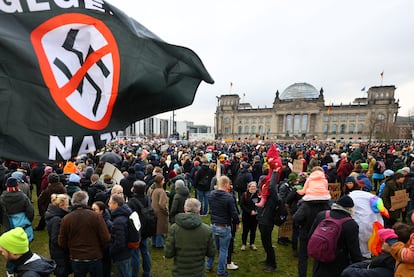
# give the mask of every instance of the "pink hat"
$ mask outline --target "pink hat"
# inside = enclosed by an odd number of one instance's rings
[[[398,238],[398,237],[393,229],[387,228],[382,229],[378,230],[378,234],[381,240],[381,241],[385,242],[390,239]]]
[[[329,193],[328,186],[328,182],[325,176],[324,172],[320,171],[321,170],[317,170],[313,172],[312,172],[307,179],[302,190],[297,191],[297,193],[301,195],[305,195],[303,198],[304,201],[319,200],[330,200],[331,198],[330,191]]]

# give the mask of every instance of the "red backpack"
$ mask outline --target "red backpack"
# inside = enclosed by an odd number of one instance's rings
[[[321,262],[328,263],[334,261],[336,258],[336,252],[338,240],[341,234],[342,228],[342,224],[353,219],[350,217],[346,217],[342,219],[335,219],[330,216],[330,210],[327,210],[324,218],[317,226],[310,237],[307,248],[308,255],[314,259]]]

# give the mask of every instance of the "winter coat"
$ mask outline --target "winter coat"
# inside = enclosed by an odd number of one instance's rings
[[[336,252],[336,258],[333,262],[325,263],[315,260],[314,259],[313,272],[313,277],[340,277],[343,270],[352,263],[360,262],[364,259],[361,254],[359,246],[358,234],[359,230],[358,224],[352,219],[344,223],[343,222],[340,238],[339,236]],[[330,212],[331,217],[337,219],[341,219],[346,217],[350,217],[350,214],[343,210],[334,208]],[[310,230],[309,234],[311,234],[317,226],[325,217],[326,213],[323,211],[318,213]]]
[[[277,172],[273,172],[272,175],[271,179],[269,183],[269,195],[265,204],[263,208],[258,208],[257,220],[259,225],[271,226],[275,225],[273,220],[274,216],[274,212],[279,198],[278,192],[276,188]]]
[[[111,241],[109,247],[110,254],[113,261],[121,261],[130,258],[132,253],[130,248],[128,248],[128,224],[129,216],[132,212],[128,205],[124,203],[124,205],[117,208],[111,212],[112,223],[111,234]]]
[[[209,168],[209,165],[207,164],[202,164],[200,169],[198,170],[194,180],[194,187],[199,190],[202,191],[209,191],[210,189],[210,187],[211,181],[214,176],[215,175],[213,170]],[[203,180],[204,184],[202,184],[201,185],[200,180]],[[205,178],[207,179],[205,182]]]
[[[171,226],[168,232],[168,236],[166,242],[164,252],[165,257],[170,258],[174,258],[174,262],[172,272],[172,277],[199,277],[204,276],[205,264],[205,257],[214,257],[216,252],[212,229],[202,222],[199,215],[191,213],[181,213],[176,215],[176,223]]]
[[[12,215],[23,212],[25,213],[30,222],[32,222],[34,218],[34,210],[30,200],[22,191],[13,191],[9,192],[4,190],[0,197],[0,214],[1,214],[0,218],[3,229],[4,232],[10,230],[9,215]]]
[[[223,190],[213,190],[210,194],[208,198],[211,217],[211,224],[224,224],[230,226],[233,224],[239,224],[240,222],[234,198],[232,194],[227,192]]]
[[[242,221],[245,222],[251,220],[256,220],[256,215],[251,215],[252,211],[256,211],[256,208],[255,203],[257,203],[260,201],[257,192],[253,193],[251,193],[247,191],[243,195],[243,196],[240,200],[240,206],[242,210]]]
[[[168,209],[167,205],[168,199],[167,195],[163,188],[155,188],[151,196],[151,204],[157,217],[157,229],[156,234],[166,234],[168,230]]]
[[[69,181],[65,187],[67,191],[67,194],[71,197],[72,197],[74,193],[81,190],[79,186],[79,183],[70,182]]]
[[[367,176],[365,174],[362,173],[358,174],[358,175],[356,179],[359,181],[362,181],[363,183],[363,190],[368,192],[372,192],[371,191],[373,187],[371,182]]]
[[[67,249],[61,248],[58,244],[58,237],[61,223],[62,219],[68,212],[54,205],[49,205],[45,213],[46,225],[49,237],[49,250],[51,258],[56,262],[56,267],[55,271],[54,271],[56,275],[62,275],[71,273],[70,266],[69,254]]]
[[[123,178],[120,182],[120,184],[123,188],[123,192],[125,196],[129,198],[131,195],[132,197],[132,193],[131,189],[133,188],[133,183],[138,179],[133,174],[129,174],[129,175]]]
[[[47,187],[40,195],[38,199],[38,204],[40,204],[44,212],[45,211],[46,211],[48,206],[51,201],[51,195],[54,194],[66,194],[67,192],[66,188],[65,188],[61,182],[57,182],[59,183],[50,183]]]
[[[107,246],[111,239],[111,236],[102,216],[96,213],[86,206],[75,205],[70,213],[65,216],[62,220],[59,233],[58,242],[60,247],[69,249],[70,257],[72,259],[87,260],[102,259],[103,255],[102,249]]]
[[[329,203],[328,205],[328,200],[319,200],[305,201],[301,200],[298,204],[298,208],[293,217],[293,224],[299,227],[299,233],[300,237],[305,238],[309,238],[309,231],[311,228],[314,220],[316,216],[320,211],[329,210],[330,208]]]
[[[396,183],[394,179],[392,179],[385,183],[387,184],[382,192],[381,197],[382,198],[384,203],[384,207],[388,209],[391,220],[392,219],[398,220],[399,219],[401,215],[402,209],[398,209],[394,211],[390,211],[391,205],[391,196],[395,196],[395,191],[405,189],[405,188],[404,184],[400,184]]]
[[[253,179],[257,184],[259,181],[259,179],[262,174],[262,166],[261,162],[255,162],[252,167],[252,173]]]
[[[98,192],[105,192],[107,191],[105,186],[99,181],[89,186],[87,191],[88,193],[89,198],[88,203],[89,206],[92,206],[93,202],[97,201],[95,198]],[[103,202],[105,202],[104,200]]]
[[[391,254],[396,261],[395,266],[395,271],[394,276],[397,277],[401,277],[414,276],[414,265],[413,263],[409,263],[403,262],[401,256],[401,252],[404,247],[407,247],[404,243],[399,241],[400,242],[397,242],[391,246]]]
[[[360,262],[354,263],[349,266],[342,272],[341,277],[394,277],[394,273],[395,259],[389,253],[385,253],[373,258],[372,261],[368,260]]]
[[[30,251],[21,256],[19,259],[9,262],[14,266],[14,270],[15,276],[22,277],[31,277],[50,276],[54,269],[56,264],[53,260],[48,259]]]
[[[175,223],[175,216],[180,213],[184,213],[184,204],[186,200],[189,196],[189,191],[187,187],[182,187],[178,189],[177,189],[172,203],[170,212],[169,213],[169,219],[170,223]]]

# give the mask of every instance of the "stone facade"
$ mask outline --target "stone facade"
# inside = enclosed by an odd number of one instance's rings
[[[292,84],[280,95],[277,91],[272,107],[254,108],[248,103],[241,103],[239,95],[235,94],[221,95],[218,100],[215,116],[215,133],[217,139],[232,140],[240,140],[257,138],[273,140],[302,140],[306,139],[354,141],[364,141],[388,138],[395,138],[395,122],[398,114],[399,104],[395,97],[395,86],[381,86],[369,88],[365,98],[358,98],[348,105],[325,105],[323,88],[318,92],[313,86],[306,83]]]

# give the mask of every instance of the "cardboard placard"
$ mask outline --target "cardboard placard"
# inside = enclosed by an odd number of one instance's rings
[[[293,167],[292,171],[297,174],[301,173],[303,170],[303,164],[302,160],[294,160],[293,163]]]
[[[124,176],[120,170],[111,164],[107,162],[106,162],[103,168],[101,176],[103,176],[106,174],[110,175],[116,184],[120,184],[120,182],[124,177]]]
[[[293,223],[292,216],[290,210],[288,206],[286,206],[286,208],[288,211],[288,216],[286,222],[279,226],[279,236],[282,237],[286,237],[291,238],[293,233]]]
[[[401,190],[395,191],[395,192],[394,196],[391,196],[391,210],[396,210],[404,208],[407,206],[409,199],[409,192],[408,194],[404,188],[403,190]]]
[[[336,201],[340,198],[341,194],[341,184],[339,183],[329,183],[328,185],[328,189],[331,195],[331,199],[332,201]]]

